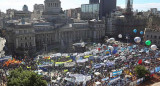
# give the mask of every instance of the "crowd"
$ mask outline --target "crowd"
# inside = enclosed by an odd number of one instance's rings
[[[134,44],[126,43],[122,43],[117,41],[116,42],[114,38],[109,39],[106,44],[99,44],[101,43],[96,44],[94,43],[89,49],[89,50],[83,53],[59,53],[53,54],[47,57],[39,56],[34,59],[27,59],[27,58],[20,64],[14,64],[22,67],[25,69],[32,70],[43,76],[48,81],[48,85],[53,86],[106,86],[122,86],[127,85],[131,82],[138,79],[134,69],[136,65],[141,65],[145,66],[148,71],[150,71],[150,75],[151,74],[155,73],[155,68],[158,73],[160,69],[156,69],[156,67],[160,66],[159,57],[159,53],[160,55],[158,48],[154,45],[150,46],[150,42],[146,42],[146,45],[141,45],[139,44],[141,40],[137,37]],[[9,68],[14,68],[12,64]],[[5,67],[3,68],[7,68],[9,67]]]

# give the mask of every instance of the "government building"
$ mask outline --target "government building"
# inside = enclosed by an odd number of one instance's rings
[[[54,48],[59,48],[63,47],[63,49],[67,49],[70,43],[80,42],[80,40],[82,40],[86,42],[89,40],[95,42],[99,42],[105,35],[105,24],[103,21],[91,20],[87,22],[76,22],[70,23],[63,25],[58,26],[52,25],[52,23],[44,21],[45,20],[33,21],[32,22],[32,23],[25,22],[24,19],[21,19],[21,21],[10,21],[6,24],[5,35],[6,41],[7,39],[6,45],[8,49],[8,53],[12,53],[13,55],[13,52],[18,55],[23,55],[25,52],[25,55],[32,55],[37,53],[35,52],[48,51],[54,50]]]
[[[70,48],[73,43],[80,42],[80,40],[86,42],[100,42],[105,35],[105,22],[100,20],[95,19],[86,21],[85,20],[73,19],[69,21],[66,19],[66,15],[63,12],[61,6],[61,1],[59,0],[44,0],[44,5],[40,4],[35,4],[34,7],[34,11],[32,14],[32,18],[28,19],[22,17],[22,18],[11,20],[9,20],[5,22],[5,26],[3,29],[3,33],[5,37],[6,41],[6,53],[9,54],[19,56],[33,56],[40,55],[45,52],[52,52],[55,50],[66,52]],[[24,12],[28,12],[28,9],[26,5],[22,8]],[[38,15],[37,12],[41,12]]]

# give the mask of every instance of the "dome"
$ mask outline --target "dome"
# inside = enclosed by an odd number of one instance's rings
[[[23,6],[23,11],[28,11],[28,6],[26,5]]]

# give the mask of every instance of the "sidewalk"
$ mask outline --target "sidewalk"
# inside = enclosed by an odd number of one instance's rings
[[[156,83],[150,86],[160,86],[160,82]]]

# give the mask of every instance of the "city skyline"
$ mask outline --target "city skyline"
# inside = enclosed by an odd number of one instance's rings
[[[32,10],[33,12],[33,5],[36,4],[44,4],[44,0],[1,0],[0,3],[0,9],[2,12],[6,12],[6,9],[11,9],[9,8],[13,9],[22,10],[23,5],[26,4],[31,12]],[[133,4],[134,10],[138,9],[139,11],[143,10],[145,11],[150,9],[151,8],[156,8],[160,9],[160,0],[151,0],[153,1],[149,0],[134,0],[134,6]],[[76,8],[81,6],[81,4],[88,4],[89,2],[89,0],[68,0],[70,1],[66,0],[61,0],[62,5],[62,9],[64,10],[72,8]],[[126,4],[125,0],[117,0],[117,6],[121,6],[123,9],[125,6],[125,2]],[[70,3],[71,2],[73,3]]]

